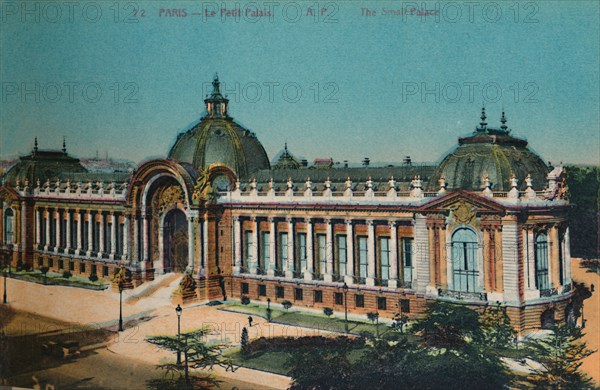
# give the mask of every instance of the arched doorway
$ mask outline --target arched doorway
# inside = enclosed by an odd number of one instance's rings
[[[164,272],[184,272],[188,264],[188,224],[186,216],[184,212],[178,209],[168,211],[164,218],[163,229],[163,268]]]
[[[452,254],[453,288],[455,291],[466,292],[475,292],[479,291],[478,282],[478,270],[477,257],[478,245],[476,233],[472,230],[467,228],[462,227],[455,230],[452,236]]]
[[[555,313],[554,309],[548,309],[542,313],[540,318],[541,324],[541,328],[543,329],[547,329],[551,330],[554,329],[555,321]]]

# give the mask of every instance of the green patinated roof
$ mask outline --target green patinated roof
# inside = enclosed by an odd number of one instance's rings
[[[32,186],[38,180],[44,180],[48,179],[53,180],[67,178],[71,178],[76,175],[87,173],[87,171],[81,164],[79,159],[69,156],[66,151],[40,150],[36,147],[30,155],[20,157],[19,161],[7,171],[3,178],[8,183],[15,185],[18,179],[22,185],[27,179]]]

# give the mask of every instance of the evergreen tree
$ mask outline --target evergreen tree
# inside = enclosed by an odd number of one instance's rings
[[[243,355],[247,355],[249,351],[248,350],[248,344],[249,340],[248,331],[246,327],[243,327],[241,334],[241,342],[240,340],[241,348],[241,352]]]
[[[578,327],[571,327],[566,324],[562,323],[555,327],[552,334],[545,338],[528,340],[527,344],[535,355],[533,359],[540,363],[542,368],[533,370],[527,378],[529,386],[536,389],[580,389],[593,388],[591,379],[584,373],[579,370],[583,359],[595,352],[588,349],[585,343],[580,341],[582,333]]]
[[[504,306],[503,306],[498,302],[494,307],[487,307],[480,319],[480,323],[482,334],[482,340],[478,340],[484,344],[496,348],[506,348],[513,344],[516,338],[516,333],[511,324],[510,319]]]

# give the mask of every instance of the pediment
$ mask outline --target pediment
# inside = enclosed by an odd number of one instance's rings
[[[471,218],[472,215],[478,214],[501,214],[505,212],[506,208],[498,203],[472,192],[468,192],[463,190],[458,190],[436,198],[420,207],[419,212],[424,213],[442,213],[453,212],[456,218],[465,221]]]

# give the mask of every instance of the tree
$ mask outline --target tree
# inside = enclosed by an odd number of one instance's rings
[[[467,345],[468,339],[475,340],[482,340],[483,336],[479,322],[479,314],[475,311],[464,306],[452,304],[440,301],[435,301],[429,305],[424,318],[416,321],[412,327],[412,331],[416,334],[420,336],[425,345],[440,348],[446,348],[459,349]]]
[[[241,348],[241,352],[243,355],[247,355],[249,351],[248,348],[249,337],[247,328],[243,327],[241,334],[241,342],[240,340]]]
[[[506,307],[502,306],[499,301],[495,306],[487,307],[484,312],[480,317],[480,325],[482,333],[482,339],[478,340],[485,344],[494,348],[506,348],[513,344],[516,339],[516,333],[511,324],[511,322],[506,310]]]
[[[183,365],[172,363],[160,364],[157,367],[166,371],[164,379],[152,380],[148,381],[148,385],[153,388],[160,389],[192,389],[198,387],[203,388],[218,385],[219,381],[209,375],[189,375],[189,369],[212,370],[214,366],[224,367],[227,370],[235,370],[230,360],[222,356],[222,352],[227,346],[223,344],[216,344],[210,345],[204,341],[205,337],[215,332],[206,327],[186,333],[182,333],[179,339],[177,335],[173,336],[158,336],[148,337],[146,341],[159,347],[159,348],[171,351],[175,353],[181,351],[184,356],[184,361]]]
[[[323,309],[323,313],[328,317],[331,317],[329,316],[333,315],[333,309],[328,307],[324,307]]]
[[[290,310],[288,309],[292,307],[292,302],[289,301],[289,300],[285,300],[281,302],[281,303],[285,310]]]
[[[45,266],[44,266],[40,268],[40,272],[43,274],[44,278],[44,285],[48,284],[47,283],[47,274],[49,270],[49,268]]]
[[[534,355],[533,359],[540,363],[542,368],[533,370],[527,379],[530,386],[536,389],[573,389],[592,388],[592,381],[587,375],[579,370],[583,359],[595,352],[588,349],[585,343],[580,340],[583,335],[580,329],[576,327],[571,327],[564,323],[560,323],[554,327],[552,334],[542,339],[531,339],[527,341],[527,345],[532,351]]]

